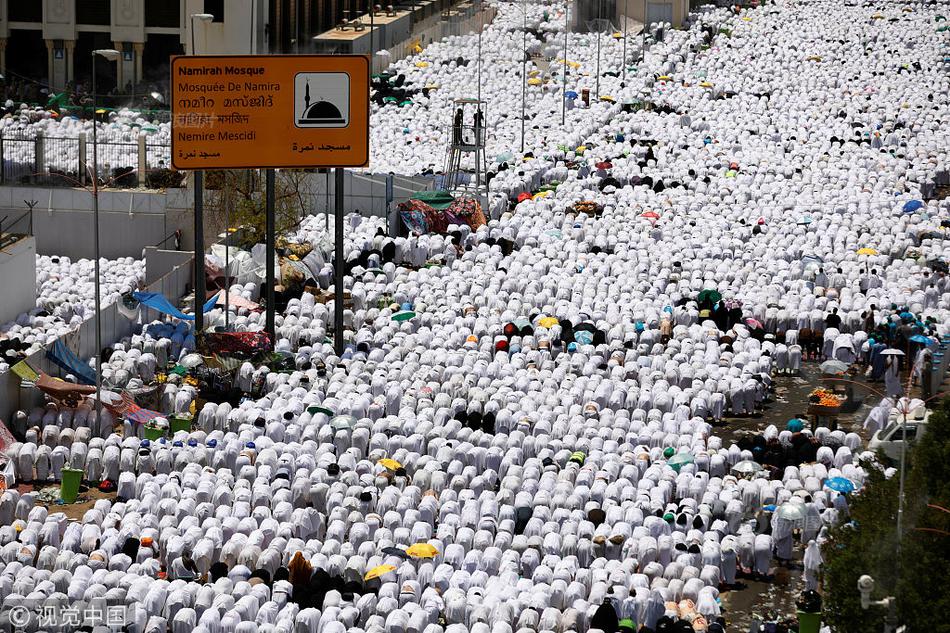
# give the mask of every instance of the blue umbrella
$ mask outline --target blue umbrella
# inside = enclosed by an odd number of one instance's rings
[[[575,340],[580,344],[587,345],[592,344],[593,340],[593,333],[588,331],[578,331],[574,333]]]
[[[919,343],[926,345],[929,345],[933,343],[933,340],[930,338],[921,334],[915,334],[908,339],[912,342]]]
[[[916,211],[924,206],[922,201],[918,200],[913,200],[906,202],[903,206],[903,213],[912,213]]]
[[[564,94],[565,98],[570,99],[575,99],[579,96],[577,92],[573,91],[566,91]]]
[[[793,418],[788,421],[786,426],[787,430],[793,433],[799,432],[803,430],[805,425],[801,419]]]
[[[842,477],[834,477],[829,479],[824,483],[825,487],[831,490],[846,494],[855,491],[855,484],[849,479]]]

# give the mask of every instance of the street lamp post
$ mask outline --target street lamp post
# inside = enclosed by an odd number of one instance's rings
[[[101,395],[102,381],[102,324],[100,282],[101,284],[100,266],[98,175],[97,137],[96,100],[97,91],[96,72],[96,55],[100,56],[109,61],[117,61],[120,55],[119,51],[112,49],[97,49],[92,51],[92,99],[93,121],[93,175],[94,239],[94,272],[95,276],[94,291],[96,327],[95,333],[96,349],[96,401],[97,421],[101,415],[102,405]]]
[[[482,77],[482,33],[484,29],[484,18],[482,2],[479,0],[478,5],[479,17],[478,21],[479,27],[477,46],[477,100],[480,105],[481,103]]]
[[[627,46],[628,24],[628,17],[626,13],[626,2],[624,5],[624,12],[623,16],[624,22],[622,51],[622,75],[625,81],[627,72]]]
[[[527,12],[526,2],[522,1],[523,17],[523,54],[522,77],[522,101],[521,124],[521,153],[524,154],[525,148],[525,128],[526,106],[527,80]]]
[[[373,73],[372,66],[375,55],[375,13],[376,11],[375,0],[369,0],[370,25],[371,29],[370,38],[370,61],[371,67],[370,72]]]
[[[598,20],[596,32],[597,42],[597,55],[596,68],[595,91],[596,97],[599,101],[600,95],[599,87],[600,85],[600,73],[601,51],[601,34],[602,25]]]
[[[195,20],[199,21],[203,23],[208,23],[214,20],[214,15],[207,13],[190,14],[191,24],[191,54],[196,55],[195,36]]]
[[[564,45],[563,59],[562,78],[562,128],[565,124],[566,118],[566,103],[568,60],[568,39],[570,30],[569,13],[570,0],[565,0],[565,22]]]

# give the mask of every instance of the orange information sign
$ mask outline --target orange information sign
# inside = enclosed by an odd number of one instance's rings
[[[369,62],[367,56],[327,55],[287,56],[180,56],[172,58],[172,165],[182,170],[259,168],[362,167],[369,162]]]

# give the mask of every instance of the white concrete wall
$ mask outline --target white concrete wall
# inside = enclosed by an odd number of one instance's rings
[[[0,287],[2,287],[2,298],[0,298],[0,323],[7,323],[13,321],[21,314],[34,308],[36,304],[36,239],[28,236],[0,250]]]
[[[127,256],[141,258],[145,247],[157,244],[179,227],[178,223],[183,223],[186,209],[189,224],[192,200],[185,189],[171,189],[166,192],[140,191],[99,191],[100,219],[100,252],[103,257],[112,258]],[[36,251],[41,254],[91,258],[94,252],[93,195],[83,189],[0,186],[0,209],[11,209],[16,215],[28,209],[27,201],[36,201],[33,211],[33,233],[36,239]]]
[[[145,248],[146,271],[145,278],[146,286],[162,278],[175,268],[193,260],[194,256],[194,251],[181,251],[171,250],[149,246]]]
[[[11,371],[0,374],[0,420],[9,421],[12,413],[18,409],[26,410],[43,402],[42,392],[34,388],[22,388],[20,378]],[[118,312],[113,304],[102,309],[102,345],[107,347],[139,330],[140,325],[161,317],[157,311],[142,309],[138,320],[129,320]],[[162,293],[173,302],[177,302],[191,282],[193,257],[189,257],[161,278],[146,286],[146,291]],[[77,329],[63,337],[64,343],[84,361],[95,354],[95,317],[86,321]],[[26,359],[28,364],[35,369],[43,371],[53,376],[62,376],[64,372],[45,358],[45,350],[41,350]]]

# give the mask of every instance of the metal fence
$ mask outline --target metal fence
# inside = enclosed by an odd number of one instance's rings
[[[39,132],[34,135],[23,134],[0,137],[0,184],[35,185],[73,187],[91,185],[93,169],[93,140],[84,134],[74,137],[48,137]],[[126,188],[146,187],[156,189],[183,186],[184,176],[171,168],[171,145],[148,142],[147,136],[141,135],[135,140],[120,142],[96,142],[99,187]]]

